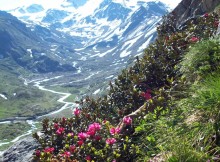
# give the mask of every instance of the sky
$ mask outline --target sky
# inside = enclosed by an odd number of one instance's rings
[[[15,9],[15,8],[23,6],[27,6],[34,3],[39,4],[41,4],[45,9],[50,8],[58,8],[59,6],[64,0],[0,0],[0,10],[8,10]],[[163,2],[171,6],[171,8],[173,8],[182,0],[160,0]],[[93,5],[92,6],[96,6],[94,5],[100,0],[89,0],[89,3]],[[87,6],[91,6],[92,5],[89,5]]]

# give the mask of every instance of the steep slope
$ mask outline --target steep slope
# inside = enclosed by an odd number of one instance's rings
[[[17,151],[21,154],[22,154],[22,150],[21,152],[18,151],[23,149],[21,148],[17,149],[19,150],[13,149],[11,149],[15,147],[10,147],[12,148],[10,149],[3,155],[5,159],[8,159],[8,157],[10,154],[12,158],[13,156],[15,154],[10,151],[12,150],[14,151],[12,152]],[[147,136],[148,143],[152,142],[153,145],[154,143],[154,138],[150,136]],[[150,118],[151,121],[153,119],[158,117],[154,116],[152,116],[154,117]],[[169,123],[169,124],[173,125],[172,124],[177,122],[178,121],[173,121],[173,123]],[[136,68],[134,66],[134,72],[136,72]],[[158,123],[163,127],[164,129],[164,125],[161,125],[161,123]],[[144,149],[145,147],[145,150],[147,150],[145,145]],[[26,155],[26,153],[24,150],[24,154]],[[17,160],[19,161],[21,159],[23,159],[21,158],[19,159]],[[127,81],[125,78],[124,81]],[[26,147],[26,145],[22,146],[25,147]],[[153,126],[155,125],[150,125],[152,126],[150,128]],[[157,50],[156,48],[155,52]],[[128,100],[130,99],[128,98],[127,98]],[[170,122],[170,120],[167,121]],[[138,129],[141,130],[141,128]],[[182,148],[179,149],[182,150]],[[151,154],[150,154],[151,156],[153,155]],[[117,97],[119,96],[114,96]],[[135,86],[134,88],[136,88]],[[96,115],[95,117],[97,117]],[[165,129],[167,129],[166,127]],[[202,140],[201,138],[200,140]],[[135,92],[135,89],[134,90]],[[87,117],[88,119],[88,116]],[[161,134],[160,135],[161,137]]]
[[[88,97],[84,100],[79,101],[81,104],[81,110],[75,109],[74,116],[66,120],[62,119],[53,120],[49,125],[48,119],[43,122],[45,135],[46,136],[38,140],[44,148],[39,147],[36,151],[35,158],[43,161],[49,158],[54,158],[60,161],[68,158],[81,161],[85,159],[100,161],[150,161],[150,158],[159,152],[164,151],[170,154],[164,157],[172,161],[180,161],[184,159],[192,161],[206,161],[219,156],[215,151],[210,151],[210,148],[219,151],[219,116],[211,111],[219,112],[219,91],[214,90],[214,84],[211,91],[202,89],[201,93],[197,95],[188,94],[188,89],[186,82],[192,83],[188,77],[194,77],[196,84],[210,72],[215,72],[213,76],[219,73],[219,40],[211,44],[211,48],[203,45],[204,42],[199,44],[205,51],[196,49],[196,54],[192,57],[184,55],[189,46],[195,45],[199,41],[198,36],[204,39],[208,39],[213,34],[217,27],[212,24],[220,18],[214,14],[210,14],[210,17],[197,17],[197,24],[192,24],[190,20],[184,29],[177,29],[174,33],[169,33],[161,26],[162,29],[156,42],[146,49],[144,57],[136,62],[134,66],[122,71],[114,83],[110,84],[110,89],[108,95],[95,99]],[[185,116],[182,111],[186,110],[188,114],[192,108],[199,110],[208,108],[212,121],[208,120],[196,120],[195,124],[189,125],[183,120]],[[189,107],[192,102],[186,107],[181,107],[184,103],[175,104],[175,102],[188,97],[193,98],[197,97],[200,107]],[[186,57],[185,64],[186,72],[182,78],[182,73],[179,69],[179,63],[184,56]],[[47,144],[48,138],[54,141],[53,145]],[[49,156],[44,156],[43,152],[49,152]],[[35,136],[36,140],[40,138],[36,133]],[[204,30],[196,30],[202,27],[204,27]],[[75,134],[79,138],[72,138]],[[155,128],[156,124],[160,129]],[[219,75],[218,77],[218,87],[219,85]],[[200,98],[203,102],[199,102]],[[206,122],[206,126],[202,125]],[[61,138],[63,142],[59,142]]]
[[[51,57],[51,53],[48,53],[48,43],[40,37],[38,36],[36,32],[31,31],[31,29],[26,27],[26,25],[18,20],[18,19],[5,12],[0,12],[0,59],[7,59],[9,58],[16,62],[18,65],[33,72],[38,72],[43,73],[61,71],[75,71],[76,69],[70,65],[64,64],[63,65],[55,59]]]
[[[218,0],[182,0],[180,4],[173,10],[173,13],[176,19],[176,22],[177,26],[184,22],[185,21],[190,17],[194,17],[196,16],[205,14],[207,12],[213,11],[213,10],[216,6],[220,4],[220,1]]]
[[[36,27],[36,31],[33,31],[15,17],[5,12],[0,11],[0,108],[1,110],[0,115],[0,119],[20,117],[23,116],[30,118],[34,118],[35,114],[40,114],[57,109],[57,107],[62,105],[61,104],[54,102],[58,98],[51,93],[43,92],[37,88],[32,85],[24,84],[24,79],[21,78],[31,76],[42,74],[47,74],[53,72],[67,72],[75,73],[77,69],[67,62],[64,61],[54,54],[54,51],[51,50],[51,45],[59,44],[61,46],[65,44],[62,41],[62,39],[56,41],[58,35],[56,37],[48,31],[43,28]],[[67,50],[64,45],[62,48],[57,47],[57,52],[63,52]]]

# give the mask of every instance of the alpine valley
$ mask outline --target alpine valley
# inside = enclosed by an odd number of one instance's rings
[[[159,1],[139,0],[97,0],[97,4],[91,4],[90,1],[82,0],[78,1],[70,0],[64,0],[57,8],[45,8],[39,4],[32,4],[5,11],[0,11],[0,115],[2,130],[7,128],[7,132],[1,131],[0,142],[0,146],[3,146],[24,132],[33,128],[33,121],[44,115],[59,109],[65,104],[66,105],[59,114],[70,114],[71,110],[66,109],[74,106],[73,101],[77,101],[77,96],[101,94],[103,89],[108,88],[108,82],[114,79],[122,69],[132,64],[136,57],[142,54],[143,50],[156,38],[156,29],[162,18],[171,9],[168,5]],[[23,122],[18,130],[13,123],[17,123],[18,119]],[[9,133],[8,124],[10,122],[11,133]],[[60,96],[65,98],[60,99]]]

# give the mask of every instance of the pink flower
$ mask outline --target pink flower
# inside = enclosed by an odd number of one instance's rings
[[[99,135],[97,135],[93,138],[97,141],[101,140],[101,136]]]
[[[214,27],[218,27],[219,25],[219,21],[215,21],[214,23]]]
[[[107,140],[106,138],[106,143],[110,145],[113,145],[116,141],[116,139],[114,138],[108,138]]]
[[[91,156],[88,155],[84,158],[88,161],[91,161]]]
[[[123,122],[127,125],[131,125],[132,121],[131,117],[126,116],[126,117],[123,118]]]
[[[44,152],[47,153],[51,153],[55,150],[54,147],[50,147],[52,148],[48,148],[44,149]]]
[[[98,123],[92,123],[94,124],[90,124],[88,130],[89,131],[93,130],[98,131],[101,129],[101,125]]]
[[[191,42],[195,42],[199,41],[199,38],[194,36],[190,39]]]
[[[81,140],[86,140],[87,137],[88,139],[89,135],[86,133],[82,132],[78,134],[78,138]]]
[[[78,108],[75,108],[73,112],[75,116],[79,116],[81,112]]]
[[[76,146],[75,145],[71,145],[69,148],[70,152],[73,153],[75,152]]]
[[[210,14],[206,13],[203,15],[205,18],[209,17],[209,15]]]
[[[85,141],[81,140],[76,143],[80,146],[82,146],[84,142]]]
[[[110,129],[110,134],[113,135],[121,133],[120,132],[120,128],[116,127],[115,129],[114,127]]]
[[[150,93],[152,91],[149,89],[145,92],[141,93],[141,96],[145,98],[147,100],[151,99],[152,97]]]
[[[67,157],[67,158],[71,156],[71,153],[67,151],[66,151],[62,154],[61,155],[61,156],[66,157]]]
[[[41,152],[40,150],[36,150],[35,153],[35,154],[38,158],[39,156],[40,158]]]
[[[57,130],[59,127],[58,123],[54,123],[54,128]]]
[[[97,133],[96,132],[95,130],[91,130],[87,132],[87,135],[92,136],[93,136]]]
[[[64,123],[65,123],[67,119],[64,117],[62,119],[63,124]]]
[[[63,133],[65,129],[66,128],[61,127],[57,129],[59,130],[56,131],[56,134],[60,135],[63,134]]]
[[[116,162],[115,158],[112,162]]]

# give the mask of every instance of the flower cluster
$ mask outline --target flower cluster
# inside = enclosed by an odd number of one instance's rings
[[[116,139],[114,138],[108,138],[107,140],[106,138],[106,143],[110,145],[113,145],[116,141]]]
[[[81,109],[76,108],[73,112],[73,118],[67,118],[55,119],[53,123],[49,123],[49,121],[45,120],[43,121],[45,126],[43,130],[47,130],[43,139],[38,137],[37,138],[41,144],[42,144],[43,148],[38,148],[35,153],[35,158],[39,161],[43,161],[46,159],[56,159],[59,161],[70,159],[68,160],[91,161],[97,159],[94,161],[105,161],[108,156],[104,155],[108,153],[112,160],[110,161],[122,161],[119,159],[128,158],[132,158],[132,156],[136,156],[136,148],[131,146],[131,145],[126,137],[120,133],[120,128],[112,126],[109,121],[96,118],[96,122],[93,122],[87,118],[87,114]],[[121,120],[127,125],[131,125],[133,120],[129,117],[126,117]],[[50,147],[48,140],[51,141],[47,138],[51,138],[54,147]],[[87,129],[83,129],[87,124]],[[115,147],[119,147],[116,152]],[[42,154],[46,152],[48,154]]]
[[[194,36],[195,37],[193,37],[189,40],[192,42],[198,42],[199,40],[199,38]]]
[[[77,108],[75,108],[73,112],[73,113],[75,116],[79,116],[81,111]]]
[[[126,117],[123,118],[123,122],[127,125],[131,125],[132,121],[131,117],[126,116]]]
[[[111,128],[110,129],[110,133],[111,135],[115,135],[120,133],[120,128],[116,127],[117,128],[113,127]]]
[[[147,100],[150,100],[152,98],[151,94],[151,90],[149,88],[146,92],[142,92],[141,95],[143,97]]]
[[[56,133],[59,135],[63,134],[65,129],[66,128],[61,127],[57,129]]]

